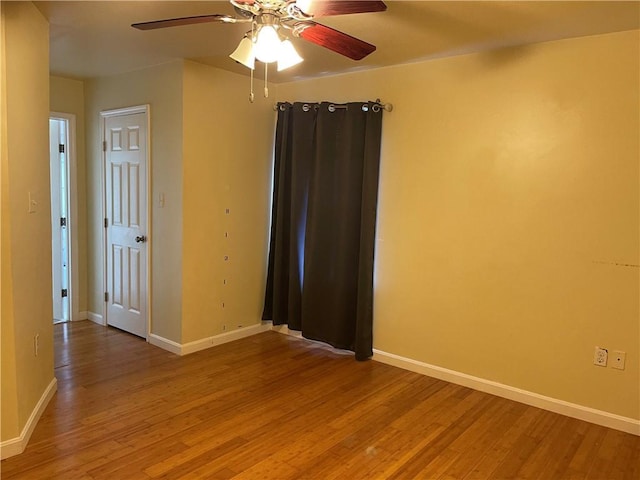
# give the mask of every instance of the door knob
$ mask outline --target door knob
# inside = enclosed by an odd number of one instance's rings
[[[135,237],[135,241],[138,243],[142,243],[146,242],[147,239],[146,236],[142,235],[143,236],[137,236]]]

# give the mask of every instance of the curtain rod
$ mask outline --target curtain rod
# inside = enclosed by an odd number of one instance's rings
[[[372,111],[377,112],[383,110],[390,112],[393,110],[393,105],[390,103],[382,103],[380,99],[376,99],[376,102],[365,102],[363,106],[363,111],[367,111],[370,104]],[[339,109],[346,109],[348,105],[335,104],[331,103],[328,107],[329,112],[333,112]],[[312,104],[316,109],[319,103],[306,103],[302,105],[303,111],[310,111]],[[283,105],[280,101],[279,103],[274,104],[273,108],[276,112],[278,109],[283,107]]]

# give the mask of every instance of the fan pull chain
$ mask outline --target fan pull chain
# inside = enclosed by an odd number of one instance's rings
[[[249,99],[250,103],[254,103],[254,69],[250,69],[250,92]]]
[[[268,78],[268,63],[265,63],[265,77],[264,96],[266,98],[268,98],[269,91],[268,90],[268,82],[267,84]]]
[[[255,66],[254,64],[254,68],[251,68],[250,77],[250,94],[249,99],[250,103],[254,103],[254,72]],[[255,30],[256,24],[255,19],[254,19],[251,24],[251,41],[255,43]]]

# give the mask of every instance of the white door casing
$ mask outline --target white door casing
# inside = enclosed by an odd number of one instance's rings
[[[52,239],[52,275],[53,297],[53,318],[54,322],[70,321],[69,296],[70,292],[69,277],[69,247],[68,224],[69,217],[68,210],[68,154],[69,150],[67,130],[68,120],[50,117],[49,122],[51,207]]]
[[[79,312],[79,278],[77,192],[76,156],[75,151],[76,142],[75,138],[76,118],[74,114],[55,112],[50,112],[50,127],[55,124],[54,131],[50,128],[50,159],[56,158],[63,161],[50,164],[51,171],[52,249],[54,295],[60,301],[60,289],[67,288],[67,304],[63,306],[61,300],[57,306],[54,298],[54,320],[80,320],[86,318],[86,312]],[[62,247],[55,243],[65,242],[66,246],[67,285],[63,287],[61,277],[62,271],[58,266],[62,265]],[[66,203],[66,231],[60,230],[61,203],[63,195]],[[65,144],[64,158],[54,154],[60,143]],[[65,315],[60,313],[65,307],[67,311]],[[59,141],[53,140],[55,136],[59,136]],[[64,181],[66,188],[61,187]]]
[[[106,309],[106,323],[146,339],[148,330],[148,296],[147,292],[149,247],[148,238],[148,148],[148,106],[102,112],[103,130],[105,211]]]

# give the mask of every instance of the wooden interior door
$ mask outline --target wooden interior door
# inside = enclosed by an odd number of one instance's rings
[[[147,157],[147,113],[142,113],[107,115],[104,120],[104,128],[106,215],[105,221],[106,233],[107,292],[105,293],[107,324],[145,338],[147,334]]]

